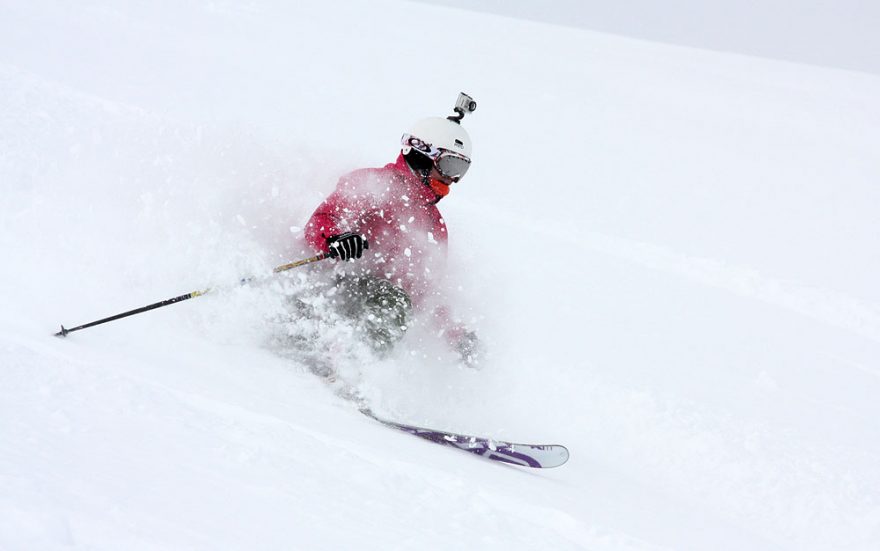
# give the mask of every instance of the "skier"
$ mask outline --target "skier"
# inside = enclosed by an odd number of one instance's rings
[[[338,311],[355,322],[365,341],[380,353],[388,352],[404,335],[412,321],[414,311],[426,315],[429,323],[461,357],[465,365],[476,366],[479,343],[475,333],[454,320],[443,300],[441,288],[447,249],[447,227],[436,205],[466,173],[471,163],[471,140],[460,121],[477,107],[473,99],[461,93],[453,116],[428,118],[418,122],[402,137],[400,153],[396,161],[383,167],[355,170],[340,179],[334,192],[320,204],[306,225],[305,238],[312,248],[339,260],[333,268],[336,291],[333,298]]]

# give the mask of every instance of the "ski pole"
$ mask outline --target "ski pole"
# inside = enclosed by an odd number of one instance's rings
[[[113,321],[159,308],[204,295],[210,292],[213,288],[209,288],[199,291],[195,291],[175,297],[164,300],[145,306],[91,322],[68,329],[61,325],[61,330],[53,335],[61,337],[66,337],[69,333]],[[322,253],[312,257],[278,266],[273,269],[273,273],[278,273],[325,259],[331,256],[327,253]],[[255,278],[251,277],[243,278],[240,282],[242,285],[251,281]]]

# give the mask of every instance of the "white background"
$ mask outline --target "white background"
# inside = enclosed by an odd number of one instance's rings
[[[840,0],[831,2],[820,0],[773,0],[753,1],[719,0],[708,2],[697,0],[622,0],[611,2],[596,0],[547,0],[539,2],[527,0],[423,0],[431,3],[568,26],[672,44],[876,73],[880,72],[880,4],[869,0]]]

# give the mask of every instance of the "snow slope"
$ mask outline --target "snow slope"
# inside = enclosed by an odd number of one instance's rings
[[[282,2],[36,2],[0,3],[0,464],[0,549],[393,549],[462,547],[554,549],[876,549],[880,544],[880,305],[879,276],[880,77],[707,52],[393,0],[290,5]],[[566,443],[573,459],[558,470],[535,472],[493,464],[385,429],[363,417],[300,366],[265,345],[286,288],[301,273],[209,296],[59,339],[49,337],[57,329],[253,273],[302,256],[299,227],[342,172],[358,166],[378,166],[392,159],[402,129],[423,116],[446,114],[459,89],[474,95],[480,107],[465,123],[475,142],[474,167],[440,206],[450,227],[451,263],[460,286],[453,306],[476,326],[491,352],[480,372],[459,368],[437,343],[405,343],[393,358],[362,367],[361,387],[380,411],[403,421],[506,439]]]
[[[880,47],[880,38],[875,30],[880,24],[880,5],[860,0],[837,0],[833,3],[820,0],[763,0],[759,2],[743,2],[735,0],[716,0],[710,3],[699,0],[617,0],[613,2],[598,0],[546,0],[539,2],[528,0],[416,0],[424,2],[532,20],[677,45],[770,58],[808,64],[880,74],[880,60],[876,54]]]

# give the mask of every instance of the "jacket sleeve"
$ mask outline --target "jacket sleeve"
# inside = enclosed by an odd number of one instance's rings
[[[305,237],[308,244],[317,252],[329,252],[327,241],[329,237],[343,233],[339,228],[341,222],[338,216],[334,215],[334,209],[331,197],[324,201],[312,215],[305,229]]]
[[[342,178],[337,186],[336,190],[319,205],[307,223],[304,232],[307,243],[317,252],[326,252],[330,249],[327,244],[327,238],[349,231],[358,232],[366,219],[377,209],[375,205],[376,199],[369,194],[358,192],[359,173],[355,172]]]

